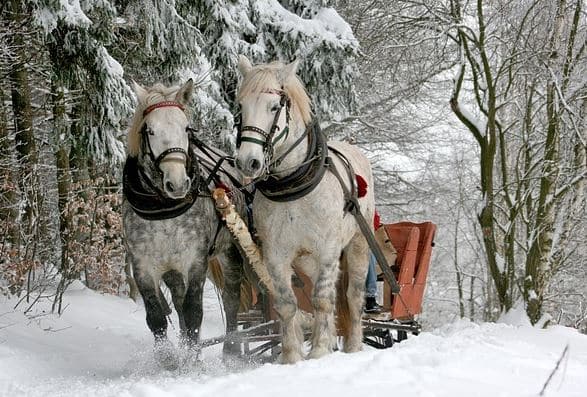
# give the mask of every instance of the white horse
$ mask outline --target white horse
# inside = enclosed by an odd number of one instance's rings
[[[237,97],[242,109],[242,125],[238,138],[237,166],[246,176],[257,179],[257,191],[253,202],[255,227],[262,245],[262,253],[275,289],[275,308],[281,320],[283,333],[281,363],[293,363],[303,358],[303,336],[301,325],[302,319],[291,284],[293,269],[297,269],[309,276],[313,284],[312,302],[315,318],[312,331],[310,358],[317,358],[332,352],[336,345],[335,309],[340,262],[343,271],[348,273],[348,286],[345,292],[339,289],[339,326],[344,337],[344,352],[358,352],[362,346],[362,333],[361,320],[365,280],[368,264],[368,245],[355,218],[344,208],[349,204],[347,191],[356,191],[356,181],[348,165],[367,182],[367,193],[358,200],[364,218],[372,220],[374,212],[373,179],[368,159],[355,147],[342,142],[329,142],[328,147],[312,115],[310,99],[296,74],[297,61],[287,65],[278,62],[253,66],[246,57],[240,56],[239,67],[243,80]]]

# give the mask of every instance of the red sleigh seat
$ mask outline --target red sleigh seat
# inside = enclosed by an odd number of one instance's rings
[[[436,225],[430,222],[419,223],[405,222],[389,224],[383,225],[391,241],[398,253],[394,272],[401,288],[400,293],[404,303],[396,296],[392,295],[390,286],[385,282],[383,304],[385,311],[389,311],[393,319],[411,319],[422,311],[422,303],[424,292],[431,256]]]

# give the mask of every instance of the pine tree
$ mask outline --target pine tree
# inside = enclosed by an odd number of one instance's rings
[[[322,7],[327,1],[298,0],[285,2],[297,13],[293,14],[273,1],[267,0],[253,2],[253,21],[257,29],[257,40],[266,50],[266,57],[270,59],[290,60],[297,57],[301,60],[299,74],[313,100],[314,110],[321,121],[339,117],[356,108],[356,97],[353,81],[357,73],[354,57],[358,54],[359,44],[348,25],[333,8]]]
[[[110,54],[107,48],[115,43],[114,31],[116,11],[112,2],[105,0],[99,2],[87,1],[68,3],[51,0],[37,0],[36,22],[43,29],[56,76],[75,104],[70,112],[71,130],[72,159],[79,168],[85,168],[88,161],[98,164],[105,161],[120,162],[124,157],[124,150],[120,135],[121,127],[132,110],[131,91],[123,77],[123,68]]]
[[[358,52],[358,44],[346,22],[333,9],[324,7],[327,2],[310,0],[279,2],[275,0],[236,1],[216,0],[202,0],[194,10],[198,13],[192,15],[194,24],[198,24],[206,43],[202,48],[214,70],[212,76],[218,83],[222,91],[224,100],[228,103],[233,114],[239,112],[234,100],[238,81],[237,66],[238,54],[244,54],[257,63],[279,60],[289,62],[296,58],[301,60],[299,72],[314,102],[314,109],[318,117],[324,121],[347,113],[356,106],[356,101],[353,83],[356,71],[354,58]]]
[[[300,74],[314,100],[316,114],[322,119],[326,120],[347,112],[357,104],[352,81],[356,73],[354,58],[358,51],[358,44],[348,26],[333,9],[325,7],[326,1],[302,1],[284,2],[286,9],[277,0],[205,0],[195,1],[179,0],[162,2],[155,0],[118,2],[120,11],[125,20],[121,28],[121,37],[126,44],[120,45],[120,54],[128,54],[124,66],[131,71],[130,77],[146,82],[161,81],[171,83],[183,78],[194,77],[202,82],[194,103],[194,124],[202,130],[205,138],[217,144],[223,144],[232,133],[233,115],[239,111],[234,101],[238,81],[237,64],[238,54],[244,54],[256,62],[267,62],[275,60],[290,61],[297,57],[301,60]]]

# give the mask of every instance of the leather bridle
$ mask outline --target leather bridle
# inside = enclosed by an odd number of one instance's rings
[[[157,171],[161,173],[160,164],[165,158],[167,156],[172,153],[180,153],[184,155],[186,169],[189,169],[189,165],[190,157],[185,149],[178,147],[172,147],[165,150],[156,157],[155,156],[151,146],[149,137],[154,135],[153,131],[152,131],[145,122],[141,130],[143,150],[148,155]],[[173,101],[162,101],[149,106],[143,112],[143,118],[147,116],[151,112],[156,109],[166,107],[176,107],[184,111],[184,106],[180,103]]]
[[[261,93],[275,94],[280,96],[279,108],[276,112],[269,133],[258,127],[247,125],[239,127],[237,137],[237,148],[239,148],[242,142],[248,142],[259,145],[263,147],[264,156],[265,172],[261,174],[260,178],[266,178],[269,172],[271,167],[277,167],[289,153],[291,153],[303,140],[307,138],[307,131],[299,138],[277,159],[273,159],[274,155],[274,145],[281,140],[285,140],[289,134],[289,129],[291,102],[289,97],[284,90],[270,89],[261,90]],[[278,125],[279,119],[284,108],[286,111],[286,123],[281,133],[275,136],[280,129]],[[244,131],[251,131],[260,135],[265,139],[260,139],[253,137],[241,136]]]
[[[240,126],[237,136],[237,148],[240,148],[241,142],[248,142],[262,146],[265,157],[265,164],[268,165],[273,155],[273,148],[276,143],[283,139],[286,139],[289,134],[290,108],[290,99],[284,90],[266,89],[260,92],[265,93],[279,95],[280,97],[279,107],[276,111],[269,133],[258,127],[250,125]],[[286,114],[286,122],[285,126],[279,135],[275,136],[280,129],[278,124],[282,110],[285,108]],[[264,139],[259,139],[255,137],[243,136],[242,135],[245,131],[250,131],[261,135]]]

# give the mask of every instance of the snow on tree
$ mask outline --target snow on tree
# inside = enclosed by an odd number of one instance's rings
[[[212,78],[216,78],[222,88],[225,99],[233,111],[237,110],[234,103],[235,91],[238,82],[237,61],[239,54],[245,54],[255,62],[266,62],[277,60],[288,62],[298,57],[301,61],[300,75],[314,101],[315,110],[319,117],[328,119],[346,113],[356,105],[353,81],[356,74],[355,57],[358,52],[358,43],[348,25],[333,8],[324,7],[324,1],[303,1],[304,7],[293,7],[293,11],[300,12],[300,15],[290,11],[275,0],[237,1],[218,1],[204,0],[199,3],[198,14],[192,15],[194,23],[198,23],[207,43],[202,49],[207,55],[215,72]]]
[[[420,74],[400,73],[416,81],[415,89],[433,85],[446,91],[446,75],[453,75],[452,93],[447,93],[451,110],[477,144],[479,152],[478,166],[480,190],[478,220],[485,257],[501,310],[510,310],[521,295],[532,322],[538,322],[543,312],[543,304],[548,297],[551,277],[564,266],[573,266],[570,258],[579,248],[572,236],[580,230],[585,218],[585,142],[581,115],[583,111],[586,27],[583,2],[530,0],[521,2],[473,3],[461,1],[399,1],[389,5],[377,1],[386,16],[381,25],[393,43],[380,42],[403,63],[403,72],[411,70],[413,57],[420,57],[422,62],[414,67]],[[365,17],[369,22],[379,14],[370,12]]]
[[[301,60],[300,74],[314,100],[316,113],[326,119],[346,113],[356,105],[353,81],[356,71],[354,58],[358,52],[358,44],[346,22],[323,1],[286,2],[290,9],[284,7],[277,0],[243,0],[239,1],[215,0],[188,1],[182,0],[162,1],[144,1],[119,2],[119,10],[123,20],[120,24],[121,45],[117,53],[120,59],[125,56],[124,66],[131,77],[144,82],[164,81],[168,83],[191,77],[200,83],[194,101],[194,123],[201,131],[202,137],[218,144],[225,144],[227,139],[233,140],[233,114],[238,112],[234,99],[238,82],[237,63],[239,54],[245,54],[256,62],[267,62],[275,60],[290,61],[297,57]]]
[[[43,204],[45,213],[31,213],[31,219],[42,219],[48,226],[35,228],[54,243],[42,248],[50,253],[40,258],[26,244],[36,244],[35,236],[21,240],[23,252],[32,252],[33,259],[22,257],[16,275],[20,284],[29,276],[33,277],[40,259],[59,286],[56,306],[59,310],[59,297],[72,280],[82,278],[88,285],[103,286],[105,282],[95,279],[96,274],[120,274],[120,249],[116,215],[116,178],[112,177],[125,157],[125,130],[136,102],[128,85],[132,79],[147,85],[159,82],[178,84],[191,77],[197,82],[197,91],[190,109],[192,126],[199,130],[201,138],[229,150],[234,137],[235,91],[238,83],[237,68],[238,55],[245,54],[257,62],[302,60],[301,75],[314,99],[318,116],[325,120],[345,113],[355,105],[353,82],[358,44],[346,22],[324,1],[289,1],[281,3],[274,0],[24,0],[0,4],[4,24],[0,30],[2,41],[0,45],[0,72],[6,76],[19,76],[0,86],[0,98],[10,90],[22,96],[26,109],[20,111],[10,101],[3,101],[0,110],[0,126],[15,125],[16,146],[4,133],[0,136],[2,164],[11,163],[16,149],[23,150],[30,144],[39,144],[38,149],[20,157],[30,159],[30,170],[45,170],[42,178],[48,182],[37,191],[39,183],[22,182],[17,193],[24,196],[24,186],[37,193],[31,203]],[[104,255],[97,262],[83,252],[89,242]],[[13,212],[2,209],[2,230],[9,230]],[[17,210],[20,198],[14,198],[12,207]],[[12,200],[9,192],[2,191],[2,197]],[[101,244],[93,240],[104,237],[109,239]],[[56,285],[44,279],[38,285]],[[113,211],[95,211],[109,206]],[[11,26],[26,27],[13,32]]]
[[[52,72],[57,75],[61,87],[76,98],[70,100],[76,103],[73,116],[74,130],[69,138],[73,151],[84,157],[90,157],[92,162],[120,162],[124,157],[124,147],[121,137],[122,126],[132,109],[131,91],[124,78],[122,65],[109,54],[108,47],[114,44],[114,26],[116,11],[112,2],[108,0],[96,1],[76,1],[36,0],[34,16],[36,22],[43,31],[54,67]]]

